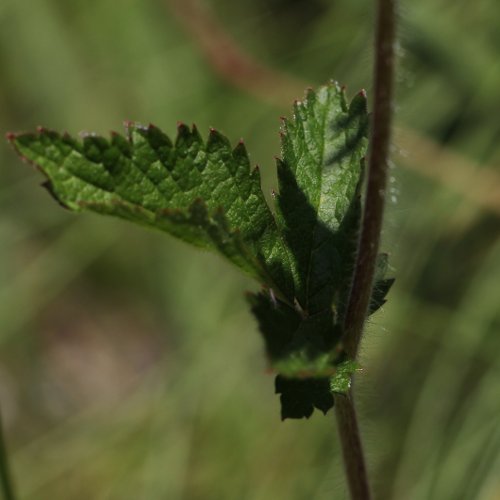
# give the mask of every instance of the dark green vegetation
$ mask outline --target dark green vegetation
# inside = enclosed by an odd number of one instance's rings
[[[344,90],[332,83],[316,91],[308,90],[303,103],[295,102],[293,120],[283,120],[282,139],[282,158],[277,159],[279,192],[272,195],[277,199],[274,216],[264,198],[258,169],[251,170],[246,148],[241,140],[233,150],[228,139],[212,128],[205,143],[196,129],[179,124],[175,144],[156,127],[128,124],[128,139],[114,132],[110,140],[94,135],[86,136],[81,143],[68,135],[41,129],[37,133],[11,134],[7,136],[21,157],[36,166],[48,179],[45,186],[61,205],[75,211],[87,210],[124,219],[166,232],[198,247],[218,252],[265,287],[259,294],[249,294],[249,300],[264,338],[272,368],[277,371],[276,392],[281,394],[282,418],[310,417],[315,406],[326,413],[333,405],[332,390],[349,386],[349,380],[356,365],[348,360],[340,345],[346,306],[350,292],[361,220],[361,189],[367,141],[368,119],[365,94],[360,92],[348,105]],[[382,254],[370,313],[380,308],[393,281],[384,277],[388,258]]]
[[[261,345],[240,291],[255,286],[216,257],[112,219],[102,220],[90,214],[71,218],[36,187],[41,179],[19,164],[5,143],[0,150],[2,183],[0,332],[2,336],[1,398],[15,475],[22,498],[235,498],[264,499],[342,498],[340,467],[331,463],[337,452],[330,419],[279,423],[270,377],[266,375]],[[500,164],[498,106],[498,4],[492,0],[475,3],[427,1],[402,4],[401,41],[404,50],[399,85],[397,124],[432,138],[434,145],[397,136],[393,190],[384,237],[399,279],[388,305],[374,317],[365,340],[358,387],[374,485],[379,498],[492,499],[498,494],[499,335],[498,284],[500,278],[498,180],[490,171]],[[244,136],[254,164],[260,164],[266,195],[276,182],[270,158],[279,152],[276,113],[288,113],[289,99],[302,96],[302,81],[274,107],[215,75],[199,49],[164,3],[155,1],[94,2],[47,1],[5,2],[0,6],[0,117],[2,130],[30,130],[40,124],[76,133],[84,126],[103,135],[125,118],[159,125],[173,136],[175,119],[196,122],[202,132],[215,124],[234,142]],[[334,75],[351,89],[365,88],[370,80],[371,19],[365,2],[262,2],[211,2],[223,22],[242,45],[263,62],[319,85]],[[468,177],[462,161],[479,165]],[[449,151],[459,155],[460,162],[447,160]]]

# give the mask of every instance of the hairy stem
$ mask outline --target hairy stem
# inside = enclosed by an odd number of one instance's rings
[[[366,500],[371,498],[371,495],[367,471],[355,407],[352,400],[352,391],[345,395],[335,395],[335,407],[337,424],[347,481],[352,500]]]
[[[395,0],[377,0],[377,17],[375,47],[374,88],[374,101],[372,123],[372,133],[368,163],[367,182],[363,219],[351,292],[346,312],[344,328],[344,347],[350,359],[356,359],[371,296],[379,246],[385,200],[391,125],[394,71],[395,13]],[[335,396],[336,414],[348,484],[352,500],[369,500],[371,495],[353,399],[352,391],[346,396]]]
[[[387,170],[391,126],[394,62],[395,12],[395,0],[377,0],[378,8],[378,17],[377,21],[374,102],[372,120],[372,135],[368,162],[367,183],[363,220],[351,293],[345,319],[344,346],[350,358],[355,359],[359,347],[366,315],[370,301],[381,232],[386,190]]]
[[[11,477],[8,465],[7,453],[6,449],[2,423],[0,418],[0,485],[2,493],[2,498],[5,500],[15,500],[14,490],[12,484]]]

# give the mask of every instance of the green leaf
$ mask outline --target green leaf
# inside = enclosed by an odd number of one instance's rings
[[[302,309],[308,314],[313,314],[331,307],[334,301],[340,310],[345,305],[353,267],[361,214],[359,193],[362,174],[362,165],[367,146],[368,118],[365,93],[361,92],[347,105],[344,90],[334,83],[316,91],[308,90],[304,101],[295,103],[293,120],[283,119],[282,136],[282,159],[278,161],[279,194],[278,199],[278,223],[293,256],[296,298]]]
[[[344,353],[337,348],[340,335],[339,325],[334,325],[332,313],[327,311],[305,318],[295,309],[266,293],[262,292],[258,294],[248,294],[251,309],[258,321],[260,330],[264,338],[271,367],[279,374],[276,379],[276,392],[280,394],[282,419],[310,417],[315,407],[326,413],[333,405],[332,392],[342,392],[344,387],[349,387],[351,376],[357,365],[349,361],[344,361]]]
[[[308,317],[303,317],[300,312],[265,292],[257,294],[248,294],[251,309],[259,324],[259,328],[264,338],[267,352],[272,368],[279,373],[287,377],[325,377],[335,372],[335,366],[338,361],[340,353],[335,349],[340,336],[333,321],[331,311],[324,311]]]
[[[368,314],[369,316],[375,312],[385,304],[386,300],[385,298],[395,281],[393,278],[386,278],[388,267],[388,255],[383,253],[378,255],[376,265],[376,270],[374,280],[374,284]]]
[[[289,418],[309,418],[312,414],[315,408],[319,409],[325,414],[333,407],[334,399],[329,387],[330,382],[328,378],[318,378],[300,379],[288,378],[278,375],[275,380],[275,393],[280,394],[281,410],[281,416],[282,420]]]
[[[9,138],[21,156],[37,166],[48,179],[47,188],[61,204],[74,211],[88,210],[118,217],[164,231],[197,246],[218,251],[249,274],[272,288],[284,299],[292,301],[294,296],[291,267],[287,260],[287,252],[271,212],[265,201],[260,185],[260,175],[258,169],[251,170],[246,148],[241,141],[233,150],[227,139],[218,132],[212,129],[206,142],[202,140],[196,128],[191,129],[180,123],[175,144],[155,126],[144,127],[129,122],[127,138],[115,133],[109,139],[89,134],[81,141],[42,128],[36,133],[10,135]]]
[[[127,137],[112,133],[110,140],[89,134],[82,141],[44,129],[28,134],[11,134],[9,138],[21,156],[38,167],[48,179],[46,187],[61,204],[74,211],[88,210],[121,218],[164,231],[196,246],[217,251],[264,285],[264,291],[248,297],[263,336],[271,367],[277,372],[276,390],[281,396],[283,418],[309,417],[315,408],[326,413],[333,404],[332,392],[346,392],[355,366],[346,361],[340,345],[345,312],[351,286],[361,219],[361,187],[367,143],[368,119],[365,93],[361,92],[348,104],[343,89],[333,82],[315,91],[309,90],[303,102],[295,102],[293,120],[282,119],[282,157],[277,160],[279,191],[275,194],[274,216],[261,191],[259,169],[251,170],[247,153],[242,141],[233,149],[225,137],[212,129],[205,143],[196,129],[180,124],[175,143],[156,127],[129,123]],[[381,254],[370,309],[370,314],[382,305],[393,280],[386,279],[387,257]]]
[[[283,119],[282,136],[282,158],[278,160],[279,193],[275,197],[277,201],[277,222],[291,253],[296,296],[293,307],[265,293],[249,296],[252,310],[258,321],[271,365],[279,374],[276,387],[281,396],[283,418],[309,417],[315,407],[326,412],[333,404],[332,391],[348,387],[353,367],[345,365],[339,372],[339,364],[343,362],[343,354],[339,348],[345,309],[349,295],[355,261],[357,242],[361,221],[361,201],[360,192],[363,170],[363,162],[367,147],[368,119],[365,93],[360,93],[348,104],[343,90],[334,83],[315,91],[308,91],[303,102],[295,102],[293,120]]]
[[[288,378],[282,375],[277,376],[275,382],[275,392],[280,394],[281,410],[281,416],[282,420],[289,418],[309,418],[316,407],[325,414],[334,406],[333,393],[345,394],[350,390],[352,375],[359,367],[357,363],[352,361],[344,361],[337,366],[334,374],[328,377],[302,378]]]

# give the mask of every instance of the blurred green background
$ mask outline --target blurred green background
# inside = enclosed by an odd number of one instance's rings
[[[315,413],[310,421],[279,421],[279,406],[255,324],[246,307],[242,292],[258,287],[217,257],[199,252],[166,236],[89,214],[76,216],[59,208],[39,185],[41,177],[19,161],[4,140],[0,145],[0,399],[14,479],[20,499],[285,500],[347,498],[333,416]],[[372,478],[378,499],[500,499],[500,242],[500,4],[495,0],[405,0],[400,7],[400,26],[397,121],[384,240],[397,280],[386,306],[371,319],[362,352],[363,371],[357,378],[357,396]],[[176,121],[196,122],[202,132],[214,124],[234,142],[244,136],[253,162],[261,166],[266,191],[274,184],[274,155],[279,154],[278,116],[289,113],[288,101],[332,77],[347,85],[351,96],[361,87],[371,90],[373,3],[366,0],[105,0],[0,0],[0,132],[32,129],[38,125],[72,132],[122,130],[122,120],[152,122],[174,135]]]

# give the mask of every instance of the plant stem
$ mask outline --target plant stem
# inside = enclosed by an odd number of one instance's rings
[[[353,500],[367,500],[371,499],[371,494],[368,477],[355,408],[352,399],[352,390],[347,395],[335,394],[335,410],[338,430],[346,474],[350,495]]]
[[[368,163],[367,184],[363,220],[351,293],[345,319],[344,347],[350,358],[355,359],[357,354],[371,295],[381,232],[385,198],[388,158],[391,127],[393,84],[394,61],[395,13],[395,0],[377,0],[378,10],[376,41],[375,81],[371,144]]]
[[[7,454],[3,430],[3,426],[0,417],[0,481],[3,498],[3,500],[15,500],[14,490],[12,484],[11,477],[8,465]]]
[[[391,126],[394,71],[395,13],[396,0],[377,0],[377,16],[375,46],[374,85],[374,101],[372,123],[372,132],[368,162],[367,183],[362,226],[352,287],[346,313],[344,327],[344,347],[349,358],[356,359],[371,296],[381,233],[385,199]],[[347,396],[335,396],[336,414],[348,484],[352,500],[369,500],[371,495],[366,467],[353,399],[352,389]]]

